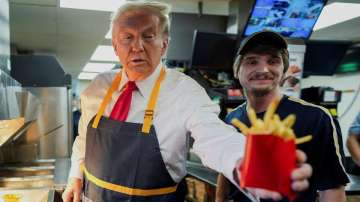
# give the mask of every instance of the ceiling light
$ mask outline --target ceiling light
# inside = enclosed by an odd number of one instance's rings
[[[83,69],[83,72],[96,72],[98,73],[110,70],[115,67],[115,63],[95,63],[89,62],[91,63],[87,63]]]
[[[78,77],[79,80],[91,80],[95,78],[98,74],[99,73],[85,72],[81,72]]]
[[[115,62],[119,62],[119,60],[114,51],[113,47],[111,46],[109,46],[101,45],[97,47],[92,56],[90,59],[92,61],[104,61]]]
[[[108,11],[113,11],[121,5],[125,3],[125,0],[100,0],[102,1],[96,0],[60,0],[60,7],[65,8],[80,9],[89,10]]]
[[[360,16],[360,4],[352,3],[332,3],[324,7],[318,20],[313,29],[314,30],[318,30],[336,24],[355,18]]]

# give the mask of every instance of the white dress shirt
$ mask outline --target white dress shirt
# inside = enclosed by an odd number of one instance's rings
[[[218,118],[219,106],[211,101],[205,91],[196,81],[184,74],[172,69],[166,69],[166,75],[161,85],[156,107],[153,121],[160,147],[162,157],[169,173],[175,182],[179,182],[186,174],[187,139],[187,133],[190,133],[194,140],[193,150],[201,159],[203,164],[223,174],[233,182],[233,173],[237,160],[243,157],[244,143],[244,137],[240,134],[231,126],[227,125]],[[100,104],[113,80],[116,72],[112,71],[98,75],[81,95],[81,107],[82,113],[79,124],[79,135],[76,139],[73,146],[72,161],[69,177],[74,177],[82,179],[83,176],[79,169],[80,163],[84,162],[86,136],[86,132],[89,122],[96,114],[99,108]],[[133,92],[131,105],[126,122],[143,123],[144,113],[154,84],[159,75],[162,65],[160,64],[152,74],[144,80],[135,82],[139,90]],[[128,80],[125,71],[122,71],[122,78],[118,90],[113,93],[112,99],[107,106],[103,115],[108,117],[120,94],[121,90]]]

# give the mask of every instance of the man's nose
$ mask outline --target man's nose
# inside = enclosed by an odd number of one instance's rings
[[[265,72],[269,72],[270,66],[267,62],[262,62],[260,66],[261,71]]]
[[[132,50],[135,51],[140,51],[144,50],[143,44],[144,46],[143,40],[139,37],[140,38],[135,38],[132,44]]]

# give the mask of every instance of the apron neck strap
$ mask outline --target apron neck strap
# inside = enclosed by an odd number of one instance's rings
[[[120,83],[121,79],[121,71],[118,73],[117,73],[114,79],[112,84],[108,90],[102,102],[94,120],[92,126],[93,128],[97,128],[100,120],[104,112],[107,105],[111,99],[112,97],[113,92],[117,89]]]
[[[148,134],[150,130],[152,123],[154,114],[154,110],[156,106],[157,99],[160,88],[160,85],[166,75],[165,68],[162,68],[160,74],[155,83],[150,96],[150,100],[148,102],[147,109],[145,110],[144,121],[142,128],[142,132],[146,134]],[[93,122],[92,126],[93,128],[97,128],[100,120],[104,112],[107,105],[110,101],[112,97],[113,92],[117,89],[120,83],[121,79],[121,72],[117,73],[112,84],[108,90],[101,104],[97,114]]]
[[[159,76],[157,79],[156,83],[155,83],[151,94],[150,99],[148,102],[147,109],[145,110],[143,126],[142,127],[142,132],[146,134],[148,134],[150,130],[152,123],[154,115],[154,110],[156,106],[158,95],[160,89],[160,85],[164,78],[166,73],[164,68],[162,68]]]

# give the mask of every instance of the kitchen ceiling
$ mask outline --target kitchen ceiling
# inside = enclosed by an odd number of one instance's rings
[[[59,8],[59,0],[10,0],[10,35],[12,47],[20,52],[32,52],[40,54],[49,54],[56,55],[63,66],[66,72],[72,74],[73,78],[76,78],[82,69],[89,60],[96,47],[100,44],[111,44],[110,40],[106,40],[105,36],[108,30],[110,12],[83,10],[64,8]],[[360,41],[360,17],[319,30],[313,33],[311,39],[325,39],[348,40]],[[204,14],[224,15],[228,15],[228,0],[203,0],[203,8]],[[198,0],[163,0],[173,5],[174,12],[197,13]],[[329,0],[328,3],[337,2],[360,3],[358,0]]]

